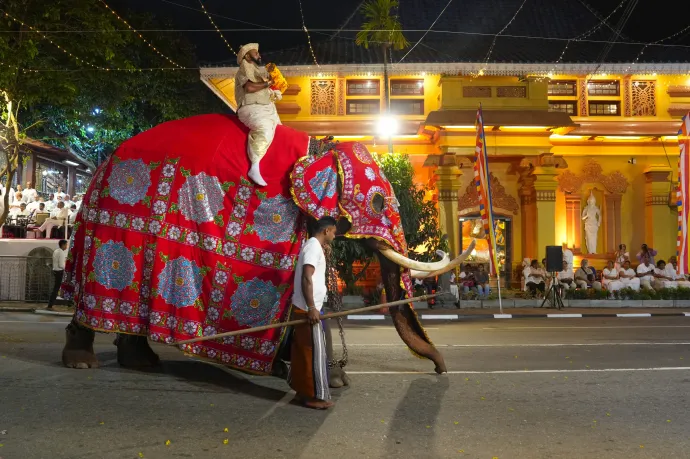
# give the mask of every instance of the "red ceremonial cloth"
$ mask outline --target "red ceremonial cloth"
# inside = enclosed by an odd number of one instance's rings
[[[250,166],[246,152],[247,129],[233,116],[205,115],[162,124],[125,142],[97,171],[77,217],[63,288],[63,297],[73,297],[77,306],[76,320],[84,326],[100,331],[147,335],[154,341],[166,343],[284,321],[290,306],[294,268],[305,234],[303,216],[291,198],[289,175],[296,161],[307,153],[308,135],[279,125],[273,143],[261,163],[261,173],[269,186],[258,189],[245,177]],[[246,371],[265,374],[270,373],[283,328],[183,346],[185,351]]]

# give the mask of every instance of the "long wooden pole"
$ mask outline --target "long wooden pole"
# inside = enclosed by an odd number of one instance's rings
[[[173,345],[178,345],[187,344],[227,337],[234,336],[288,326],[298,325],[308,323],[308,319],[299,319],[290,321],[255,327],[247,329],[194,338],[168,344]],[[417,301],[422,301],[445,294],[446,292],[424,295],[417,297],[400,300],[388,303],[371,306],[345,311],[326,314],[321,317],[322,320],[345,316],[353,313],[357,313],[375,310],[386,307],[396,306],[406,304]]]

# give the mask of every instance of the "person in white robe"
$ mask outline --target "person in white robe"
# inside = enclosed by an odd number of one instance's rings
[[[264,66],[259,53],[259,46],[256,42],[242,46],[237,54],[237,62],[240,67],[235,76],[235,97],[237,105],[237,115],[240,121],[250,129],[248,140],[247,151],[251,163],[251,167],[248,173],[249,178],[260,186],[267,186],[260,172],[260,162],[269,148],[274,138],[276,126],[282,124],[278,115],[274,101],[282,99],[282,94],[278,91],[271,89],[272,81],[268,72]]]
[[[33,203],[38,194],[37,190],[32,187],[30,181],[27,181],[24,189],[22,193],[23,193],[23,201],[28,204]]]
[[[568,248],[567,243],[563,243],[562,245],[563,253],[563,260],[568,263],[568,268],[572,273],[574,270],[574,256],[572,251]]]
[[[669,276],[672,275],[678,286],[682,288],[690,288],[690,281],[687,280],[685,276],[678,273],[677,258],[673,256],[669,258],[669,263],[665,266]]]
[[[607,291],[612,292],[619,290],[623,288],[623,284],[620,280],[619,270],[616,269],[613,261],[608,261],[607,267],[603,269],[602,274],[602,284]]]
[[[574,281],[574,275],[573,270],[569,267],[568,263],[564,258],[562,270],[556,274],[557,286],[560,288],[562,296],[565,296],[565,292],[568,290],[576,290],[576,285]]]
[[[654,290],[652,285],[654,280],[654,273],[655,267],[650,261],[649,256],[644,256],[641,263],[637,266],[637,276],[640,280],[640,285],[642,289],[649,290]]]
[[[623,262],[623,266],[619,271],[619,280],[622,284],[624,288],[630,288],[638,292],[640,288],[640,278],[636,274],[635,270],[631,268],[629,260]]]
[[[46,237],[50,239],[52,228],[56,226],[61,227],[66,224],[69,217],[69,210],[67,209],[62,201],[60,201],[57,206],[56,210],[51,214],[51,218],[46,219],[44,223],[37,229],[35,231],[43,232],[44,230],[46,233]]]
[[[675,271],[671,271],[666,269],[666,264],[664,260],[660,260],[657,262],[657,266],[654,271],[654,277],[653,286],[655,289],[668,288],[676,288],[679,286],[675,280]]]

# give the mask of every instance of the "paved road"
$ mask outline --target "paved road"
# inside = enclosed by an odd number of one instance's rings
[[[25,314],[0,314],[0,455],[2,459],[117,458],[207,458],[500,458],[544,459],[549,458],[690,458],[690,318],[612,319],[553,319],[493,320],[428,324],[428,333],[444,352],[450,373],[443,376],[430,375],[431,363],[411,357],[388,324],[349,324],[347,331],[353,388],[335,392],[336,408],[328,412],[312,412],[291,404],[284,381],[243,375],[186,358],[172,348],[155,347],[166,361],[159,372],[136,372],[118,368],[110,336],[98,335],[96,350],[105,366],[97,371],[64,369],[59,362],[66,319]]]

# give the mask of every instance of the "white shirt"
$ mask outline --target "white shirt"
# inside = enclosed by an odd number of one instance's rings
[[[451,273],[450,279],[450,283],[453,284],[455,284],[456,277],[455,273]]]
[[[55,199],[57,202],[57,198],[60,197],[62,201],[64,199],[66,195],[64,192],[59,192],[54,194]]]
[[[574,275],[572,271],[568,269],[563,271],[558,272],[556,276],[558,280],[564,280],[568,279],[572,280],[574,279]]]
[[[620,275],[621,273],[626,275],[627,276],[631,276],[635,277],[635,271],[631,268],[626,269],[620,269],[619,274]],[[623,277],[619,278],[623,281],[629,281],[632,279],[628,278],[621,278]]]
[[[78,212],[77,210],[71,211],[70,209],[68,220],[68,224],[74,224]]]
[[[34,201],[34,199],[37,195],[37,191],[32,188],[28,188],[30,189],[26,189],[22,192],[23,194],[23,202],[27,203],[28,204]]]
[[[53,271],[60,271],[65,269],[65,265],[67,257],[67,251],[59,248],[53,252]]]
[[[69,216],[69,211],[68,209],[63,207],[62,209],[55,208],[53,212],[51,214],[51,218],[62,220],[67,219]]]
[[[530,267],[526,268],[524,272],[525,276],[526,276],[525,283],[534,282],[532,283],[538,284],[544,282],[545,282],[545,273],[542,269],[537,268],[533,270],[530,265]],[[540,274],[544,275],[544,277],[536,277],[532,276],[533,271],[536,274]]]
[[[638,265],[637,270],[637,274],[641,274],[652,273],[655,271],[655,266],[650,264],[648,268],[644,263],[642,263]],[[646,279],[651,281],[654,277],[650,274],[640,277],[641,281],[642,280]]]
[[[29,203],[26,208],[28,212],[33,212],[38,211],[38,210],[40,206],[40,202],[38,201],[33,201]]]
[[[602,281],[610,281],[614,279],[608,279],[607,276],[611,276],[611,277],[615,276],[616,278],[619,277],[618,271],[616,271],[614,267],[614,269],[603,268],[603,274]]]
[[[308,308],[302,289],[302,275],[304,265],[312,265],[315,269],[312,278],[314,306],[320,311],[327,295],[326,276],[326,262],[324,253],[320,243],[316,238],[312,237],[305,244],[302,248],[300,253],[295,271],[294,285],[292,303],[297,307],[307,312]]]

